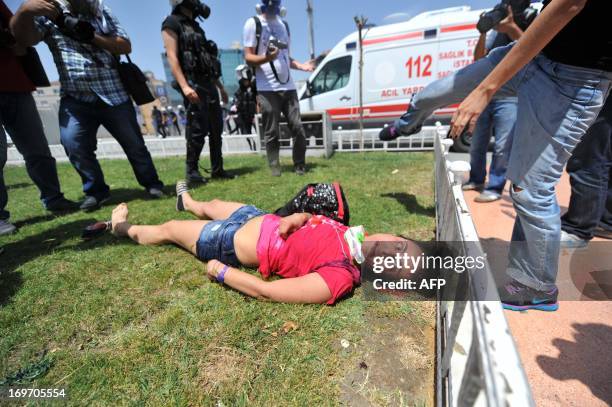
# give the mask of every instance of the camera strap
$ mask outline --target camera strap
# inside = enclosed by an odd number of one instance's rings
[[[263,31],[263,26],[259,17],[255,16],[253,17],[256,27],[256,45],[255,50],[257,54],[259,54],[261,42],[261,39]],[[277,82],[282,85],[285,85],[289,83],[291,79],[291,75],[290,66],[288,67],[289,73],[286,81],[282,81],[279,76],[273,60],[269,64]],[[289,26],[286,21],[281,19],[287,31],[288,37],[292,36],[291,35]],[[291,62],[285,61],[289,64]]]

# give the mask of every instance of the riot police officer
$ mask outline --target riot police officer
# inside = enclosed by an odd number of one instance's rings
[[[252,71],[247,65],[241,65],[236,68],[236,72],[239,84],[239,88],[234,95],[235,103],[238,115],[237,123],[241,134],[246,135],[252,134],[252,129],[255,116],[257,113],[257,90]],[[256,147],[253,140],[247,139],[251,150],[255,151]]]
[[[186,137],[187,141],[186,166],[186,177],[188,181],[204,183],[208,181],[200,174],[198,167],[199,158],[205,143],[205,137],[209,135],[212,178],[230,179],[235,177],[223,169],[222,146],[223,116],[220,104],[219,93],[226,104],[228,96],[219,79],[221,75],[221,65],[218,58],[218,50],[215,42],[207,40],[205,33],[196,20],[200,18],[209,18],[210,8],[198,0],[170,0],[172,14],[162,23],[162,34],[169,64],[175,79],[174,85],[184,96],[187,115]]]

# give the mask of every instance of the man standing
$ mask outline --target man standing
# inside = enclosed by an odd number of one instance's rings
[[[518,99],[514,97],[495,97],[487,107],[480,117],[473,133],[470,151],[471,170],[469,182],[463,186],[463,190],[478,190],[483,192],[475,198],[476,202],[486,203],[500,200],[506,183],[506,173],[517,115]],[[508,16],[497,25],[489,34],[481,33],[475,52],[475,61],[485,57],[492,49],[506,45],[519,39],[524,32],[516,23],[511,6],[508,6]],[[489,171],[488,183],[485,189],[486,167],[486,157],[492,132],[495,140],[492,160]]]
[[[245,25],[243,38],[246,63],[256,68],[256,80],[262,115],[262,122],[269,165],[273,176],[281,176],[279,152],[280,148],[280,129],[279,124],[281,112],[287,120],[293,139],[293,159],[295,171],[298,175],[304,175],[306,168],[306,142],[304,130],[302,126],[297,91],[291,75],[291,69],[301,70],[307,72],[313,72],[313,64],[301,64],[290,57],[290,34],[288,25],[280,18],[285,9],[281,7],[281,0],[264,0],[258,7],[262,14],[247,20]]]
[[[50,0],[27,0],[20,7],[11,24],[18,43],[28,46],[44,41],[49,47],[59,72],[61,85],[60,124],[60,137],[71,163],[82,178],[85,199],[81,206],[82,210],[94,210],[110,198],[110,188],[105,182],[103,173],[95,153],[97,146],[97,130],[102,124],[122,146],[131,164],[138,181],[153,198],[161,198],[163,185],[159,179],[151,157],[144,142],[133,105],[120,79],[117,67],[117,56],[131,53],[131,44],[126,33],[109,9],[97,1],[81,0],[67,0],[67,9]],[[77,24],[65,24],[65,18],[69,14],[79,19]]]
[[[559,262],[561,230],[560,210],[556,197],[555,188],[570,157],[579,142],[597,118],[612,88],[612,30],[602,30],[608,23],[608,2],[593,0],[545,0],[543,11],[516,43],[494,49],[488,56],[428,86],[414,97],[405,115],[380,134],[385,139],[417,133],[427,117],[437,109],[462,101],[452,120],[451,137],[457,137],[466,128],[473,129],[479,117],[494,96],[517,95],[519,100],[517,120],[507,176],[511,181],[510,194],[517,214],[506,273],[509,281],[500,294],[505,308],[519,311],[531,309],[553,311],[558,309],[556,280]]]
[[[157,106],[154,106],[152,112],[152,121],[155,129],[156,135],[165,139],[167,135],[163,121],[163,116],[162,111],[159,110]]]
[[[239,87],[234,96],[237,113],[237,122],[240,134],[247,135],[252,134],[252,130],[255,117],[257,113],[257,88],[253,78],[253,74],[250,68],[245,65],[240,65],[236,70],[239,82]],[[256,148],[255,142],[248,137],[247,141],[251,150],[255,152]]]
[[[562,231],[561,238],[563,247],[577,248],[586,247],[595,236],[606,239],[612,239],[612,97],[609,97],[604,107],[595,123],[589,130],[578,145],[567,165],[572,191],[568,211],[562,218]]]
[[[24,157],[28,174],[39,190],[42,202],[46,209],[53,212],[69,211],[77,208],[76,204],[64,198],[60,188],[55,159],[51,155],[41,121],[32,94],[35,89],[33,81],[25,72],[21,58],[29,51],[17,45],[9,29],[9,23],[13,15],[4,2],[0,0],[0,235],[11,233],[17,228],[9,222],[9,212],[5,210],[8,200],[8,195],[3,176],[3,170],[7,157],[6,135],[3,126],[9,132],[14,143],[18,150]]]
[[[205,33],[196,20],[198,17],[207,18],[210,14],[210,9],[198,0],[170,0],[172,14],[162,23],[162,35],[169,64],[176,82],[176,86],[183,94],[187,111],[186,137],[187,141],[186,166],[186,177],[189,182],[207,183],[206,179],[200,174],[198,166],[200,155],[205,144],[205,137],[209,136],[212,179],[232,179],[236,177],[224,170],[222,152],[223,112],[220,105],[219,92],[226,104],[229,97],[220,81],[221,71],[217,55],[218,51],[215,43],[207,40]]]

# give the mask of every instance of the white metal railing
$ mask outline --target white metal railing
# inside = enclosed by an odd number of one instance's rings
[[[448,293],[441,293],[437,313],[437,364],[436,391],[438,407],[455,406],[534,406],[531,391],[500,303],[491,299],[497,298],[495,283],[487,263],[485,270],[469,270],[455,276],[465,288],[465,296],[460,297],[463,301],[448,301]],[[442,140],[447,135],[447,128],[439,126],[435,143],[436,216],[438,241],[458,242],[465,256],[484,256],[470,212],[464,199],[458,174],[453,173],[448,158],[449,143]]]

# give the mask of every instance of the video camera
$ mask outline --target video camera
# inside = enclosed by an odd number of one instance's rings
[[[284,50],[289,48],[287,47],[289,47],[287,43],[280,40],[273,36],[271,36],[269,40],[269,49],[271,50],[275,49]]]
[[[538,13],[536,9],[530,6],[530,0],[502,0],[502,2],[495,6],[493,9],[482,14],[477,24],[477,29],[482,33],[486,33],[492,29],[508,16],[508,6],[511,7],[515,22],[521,29],[525,30],[533,21],[536,17]]]
[[[60,14],[58,18],[54,22],[63,34],[79,42],[86,43],[91,43],[95,36],[95,29],[91,23],[81,20],[70,13],[69,4],[63,0],[54,0],[55,5]]]

